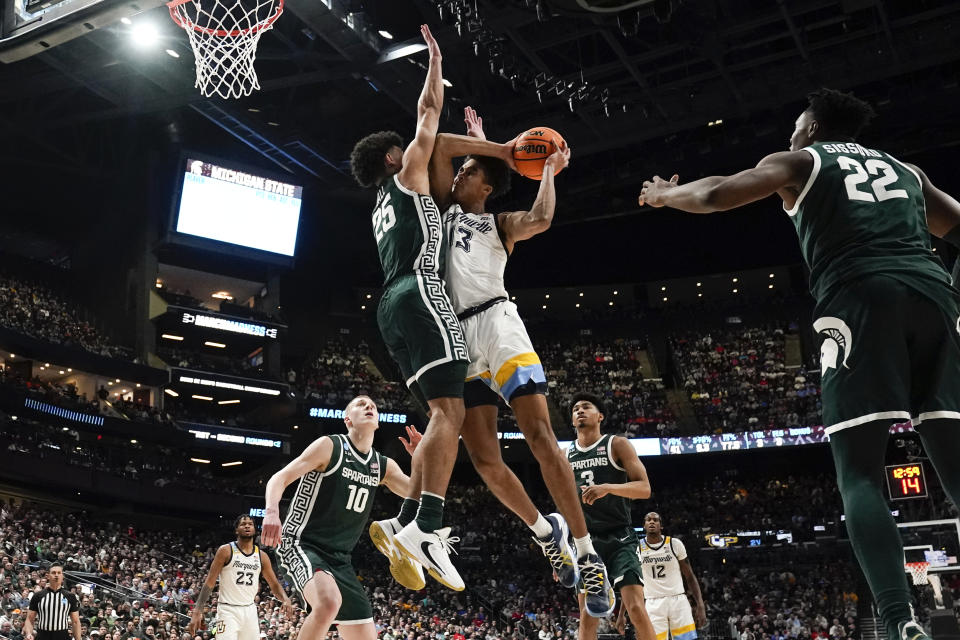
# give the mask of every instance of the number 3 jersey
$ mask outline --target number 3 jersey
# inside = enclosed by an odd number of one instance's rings
[[[867,275],[888,275],[935,299],[942,295],[944,285],[950,285],[950,276],[931,249],[921,182],[918,173],[884,152],[865,148],[855,143],[814,143],[803,150],[813,157],[813,168],[793,208],[786,210],[796,228],[805,260],[810,270],[810,291],[820,303],[840,284]]]
[[[497,222],[497,215],[488,213],[479,214],[465,213],[459,205],[452,205],[443,215],[449,246],[445,279],[449,296],[457,314],[495,298],[508,296],[504,282],[504,271],[509,257]]]
[[[235,542],[230,542],[231,556],[220,572],[219,603],[236,606],[244,606],[253,604],[260,587],[261,560],[258,546],[254,545],[253,552],[249,555],[245,554],[240,550]]]
[[[572,468],[578,490],[581,494],[589,486],[608,483],[619,484],[628,482],[627,472],[613,460],[613,434],[605,434],[589,447],[581,447],[575,439],[570,445],[567,454],[568,461]],[[583,511],[588,529],[591,535],[610,533],[618,533],[627,529],[633,533],[629,499],[611,494],[607,494],[590,505],[582,504]]]
[[[644,586],[644,595],[646,599],[668,597],[685,593],[679,562],[688,556],[682,541],[665,535],[659,544],[655,545],[648,543],[645,537],[641,537],[638,552],[642,567]]]
[[[337,559],[349,562],[351,553],[365,528],[373,505],[375,494],[386,472],[388,458],[373,449],[364,454],[357,450],[345,434],[329,435],[333,445],[330,461],[325,470],[314,470],[301,477],[281,530],[286,544],[298,545],[302,542],[318,549]]]

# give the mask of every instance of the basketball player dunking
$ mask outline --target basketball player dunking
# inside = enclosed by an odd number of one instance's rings
[[[486,141],[480,117],[468,106],[465,112],[468,136],[438,134],[430,166],[431,191],[443,214],[449,241],[446,278],[447,289],[464,331],[470,356],[464,389],[466,414],[461,437],[479,474],[497,498],[526,523],[563,584],[573,588],[582,575],[587,586],[586,609],[592,616],[605,617],[612,609],[615,597],[604,567],[591,542],[572,475],[554,436],[545,399],[546,383],[543,368],[520,318],[504,287],[504,271],[513,246],[550,228],[556,201],[554,174],[569,165],[570,150],[564,147],[547,158],[537,197],[529,210],[495,214],[487,212],[487,199],[503,194],[509,186],[509,168],[500,155],[506,146]],[[536,508],[518,478],[503,462],[497,432],[498,405],[501,398],[513,409],[518,425],[540,466],[543,478],[561,512],[544,517]],[[470,155],[455,177],[452,162],[455,157]],[[567,541],[571,531],[574,537],[575,552]]]
[[[919,168],[902,163],[885,152],[861,146],[854,141],[873,115],[871,106],[849,94],[823,88],[809,95],[809,105],[797,118],[788,151],[765,156],[756,167],[731,176],[708,177],[683,185],[656,177],[644,183],[639,202],[701,214],[729,210],[777,193],[799,236],[802,252],[810,272],[810,288],[817,302],[813,327],[821,336],[823,422],[830,440],[851,543],[877,604],[890,639],[919,640],[927,636],[914,619],[903,564],[902,542],[886,501],[881,472],[892,422],[912,421],[952,503],[960,505],[960,334],[960,295],[930,245],[930,232],[960,247],[960,202],[936,188]]]
[[[678,539],[663,535],[660,515],[655,512],[648,512],[644,520],[645,535],[640,541],[640,558],[644,576],[646,608],[658,640],[665,640],[669,636],[675,640],[693,640],[697,638],[697,627],[703,628],[706,624],[706,612],[699,584],[693,572],[683,543]],[[692,594],[696,605],[695,612],[691,609],[686,593]]]
[[[644,605],[644,581],[638,554],[638,539],[632,524],[630,500],[649,498],[651,487],[645,468],[632,445],[625,437],[602,433],[601,424],[604,419],[601,400],[592,394],[578,393],[572,398],[571,419],[576,431],[576,439],[567,450],[567,457],[582,495],[583,510],[587,525],[600,556],[606,564],[611,582],[620,591],[622,603],[634,627],[637,640],[654,640],[654,631]],[[578,640],[596,640],[600,620],[584,614],[584,596],[580,593],[581,614]]]
[[[272,476],[266,487],[266,515],[263,527],[262,540],[264,545],[277,546],[281,567],[311,610],[300,628],[300,637],[307,639],[325,638],[330,626],[337,623],[340,637],[346,640],[375,640],[377,633],[374,625],[371,605],[351,563],[351,554],[369,518],[377,488],[382,484],[401,497],[407,495],[410,480],[395,462],[372,448],[374,435],[380,423],[376,404],[367,396],[357,396],[343,410],[347,433],[320,437],[308,446],[298,457]],[[285,488],[299,478],[299,483],[281,529],[278,504]],[[413,447],[408,447],[408,453],[414,454]],[[420,589],[425,585],[421,576]]]
[[[214,632],[219,640],[258,640],[260,630],[255,599],[259,591],[261,575],[265,578],[274,596],[281,601],[285,615],[291,619],[293,612],[292,603],[277,579],[267,554],[254,544],[256,529],[253,519],[247,515],[240,515],[235,522],[236,541],[219,547],[209,569],[208,574],[199,594],[187,629],[191,637],[195,636],[201,623],[205,606],[218,580],[220,584]]]

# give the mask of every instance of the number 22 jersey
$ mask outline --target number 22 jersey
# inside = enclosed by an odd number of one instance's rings
[[[814,143],[802,150],[813,157],[812,170],[793,208],[785,209],[797,230],[804,258],[810,271],[810,290],[818,302],[823,302],[829,293],[844,283],[868,275],[884,275],[894,278],[936,300],[944,293],[944,285],[951,285],[950,277],[940,260],[931,250],[921,180],[918,172],[885,153],[850,142]]]

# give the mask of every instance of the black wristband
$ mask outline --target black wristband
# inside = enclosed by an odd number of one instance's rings
[[[955,247],[960,248],[960,225],[957,225],[941,238],[945,241],[951,244]]]

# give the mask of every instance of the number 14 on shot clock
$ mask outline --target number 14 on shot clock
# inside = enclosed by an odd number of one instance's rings
[[[887,465],[885,469],[888,489],[891,500],[927,497],[927,490],[922,462],[905,464]]]

